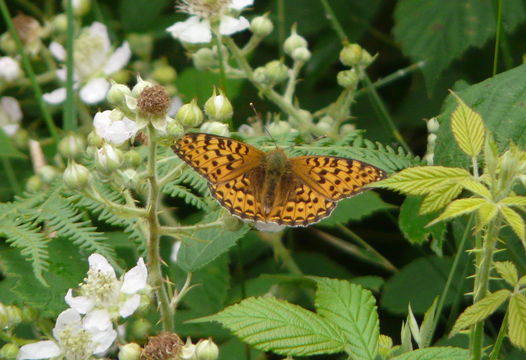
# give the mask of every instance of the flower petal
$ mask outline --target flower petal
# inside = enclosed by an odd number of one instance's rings
[[[66,51],[64,47],[59,43],[54,41],[52,41],[49,46],[49,49],[52,54],[55,58],[56,59],[60,61],[65,61],[66,59]]]
[[[42,341],[30,344],[25,345],[20,348],[18,354],[17,359],[45,359],[54,357],[59,356],[62,352],[59,346],[53,341]]]
[[[124,42],[122,46],[116,49],[107,61],[104,67],[104,72],[106,75],[110,75],[118,71],[124,67],[128,63],[131,56],[131,51],[128,42]]]
[[[250,26],[249,22],[246,18],[242,17],[236,18],[224,15],[221,18],[219,30],[222,35],[230,35],[235,33],[246,29]]]
[[[85,85],[81,89],[79,94],[83,102],[90,104],[95,104],[104,100],[108,91],[110,87],[110,83],[106,79],[102,78],[96,78],[91,80]]]
[[[98,36],[103,41],[103,45],[104,53],[99,55],[104,55],[110,50],[111,46],[110,40],[108,34],[106,25],[103,24],[99,22],[93,22],[90,27],[89,31],[92,36]]]
[[[57,339],[59,338],[59,334],[63,329],[67,327],[71,329],[78,328],[79,330],[82,328],[81,323],[81,317],[79,313],[75,310],[70,308],[62,312],[57,318],[55,325],[53,329],[53,336]]]
[[[201,20],[198,16],[193,16],[182,22],[178,22],[166,29],[175,38],[188,43],[209,43],[212,39],[212,35],[209,22],[206,20]]]
[[[89,332],[93,334],[100,332],[105,331],[112,328],[111,320],[108,311],[102,309],[100,310],[95,310],[90,312],[84,317],[83,322],[83,328]]]
[[[18,100],[17,99],[13,97],[6,96],[1,98],[1,100],[0,105],[9,116],[11,120],[16,122],[20,122],[23,116]]]
[[[73,309],[77,311],[81,314],[84,314],[88,312],[92,309],[94,305],[94,301],[84,296],[73,297],[72,293],[72,289],[69,289],[65,297],[65,302]]]
[[[120,305],[119,312],[120,316],[124,318],[125,318],[133,314],[140,304],[140,295],[136,294],[130,297],[130,298]]]
[[[64,88],[59,88],[51,92],[43,94],[43,98],[47,103],[55,105],[59,104],[65,101],[66,97],[66,89]]]
[[[231,0],[230,8],[236,10],[241,10],[249,6],[253,5],[254,1],[255,0]]]
[[[142,256],[138,261],[136,266],[128,271],[124,276],[124,280],[121,288],[121,292],[128,294],[133,294],[140,290],[145,289],[147,282],[147,275],[148,275],[146,266],[145,265]]]
[[[89,265],[90,270],[100,271],[105,274],[110,276],[116,279],[115,272],[113,268],[109,263],[105,257],[99,254],[95,253],[91,255],[90,255],[88,259]]]
[[[93,355],[103,355],[109,348],[113,343],[117,336],[117,332],[112,329],[106,331],[97,333],[92,335],[92,341],[95,346],[93,350]]]

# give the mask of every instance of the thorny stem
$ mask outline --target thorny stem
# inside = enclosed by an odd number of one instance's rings
[[[158,216],[159,192],[160,190],[158,186],[156,169],[157,145],[155,137],[155,130],[150,123],[148,126],[149,140],[148,151],[148,165],[147,176],[149,185],[149,189],[146,208],[147,212],[148,232],[147,250],[148,256],[149,274],[150,272],[149,280],[151,285],[155,292],[159,305],[163,330],[168,331],[173,331],[174,327],[173,318],[173,312],[170,305],[170,301],[165,283],[163,282],[161,265],[160,244],[160,238],[161,234]]]
[[[225,223],[221,220],[217,220],[212,222],[203,224],[188,225],[184,226],[162,226],[158,229],[161,235],[173,236],[178,238],[181,234],[181,232],[185,232],[194,231],[222,226]]]
[[[499,214],[498,216],[490,222],[483,240],[482,249],[482,255],[480,258],[480,262],[477,261],[474,294],[474,303],[476,303],[483,299],[487,295],[491,268],[493,261],[493,256],[494,252],[501,220]],[[471,360],[480,360],[482,356],[483,322],[480,322],[472,327],[470,335],[470,344]]]
[[[187,277],[183,286],[179,291],[174,290],[174,295],[170,303],[172,310],[175,314],[175,312],[179,303],[189,290],[192,288],[191,283],[192,277],[192,273],[188,271],[187,276]]]

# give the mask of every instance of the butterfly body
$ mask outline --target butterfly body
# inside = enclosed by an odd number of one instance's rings
[[[385,172],[371,165],[355,160],[330,156],[302,156],[289,158],[281,148],[265,152],[245,143],[228,138],[209,134],[189,133],[177,141],[173,148],[177,155],[194,168],[197,172],[208,180],[211,194],[228,210],[235,216],[258,223],[270,223],[289,226],[307,226],[329,216],[339,200],[349,197],[365,190],[364,185],[385,178]]]

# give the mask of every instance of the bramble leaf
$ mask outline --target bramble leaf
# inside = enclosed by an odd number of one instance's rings
[[[453,96],[456,98],[458,105],[452,115],[451,120],[452,132],[459,147],[469,156],[474,157],[478,155],[483,148],[485,128],[481,116],[464,103],[460,97],[452,92]]]
[[[515,233],[523,243],[526,247],[525,238],[525,224],[520,214],[519,214],[514,210],[508,207],[504,206],[505,207],[501,207],[501,211],[507,223],[508,223]]]
[[[513,287],[517,284],[518,280],[518,274],[516,266],[510,261],[504,261],[502,262],[496,262],[495,261],[494,266],[496,270],[499,274],[507,283]]]
[[[511,298],[509,305],[508,330],[508,335],[511,342],[516,346],[526,350],[526,297],[519,293],[515,293]]]
[[[459,199],[454,201],[450,203],[441,215],[430,223],[429,226],[441,221],[449,219],[478,210],[482,205],[487,203],[487,200],[480,198],[468,198],[466,199]]]
[[[414,351],[408,352],[398,356],[391,359],[393,360],[469,360],[469,351],[465,349],[458,348],[452,347],[433,347],[431,348],[419,349]]]
[[[441,187],[437,187],[434,191],[426,195],[423,200],[419,212],[421,214],[427,214],[441,209],[445,207],[450,201],[454,199],[459,195],[462,190],[462,186],[458,184],[452,183],[447,183]]]

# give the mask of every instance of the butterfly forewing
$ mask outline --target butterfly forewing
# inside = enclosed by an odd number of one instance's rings
[[[385,178],[386,174],[384,171],[366,163],[360,161],[338,157],[326,156],[302,156],[289,159],[294,173],[317,192],[332,201],[337,201],[351,196],[365,190],[364,186],[371,183]]]
[[[211,183],[218,183],[231,180],[259,165],[264,154],[264,152],[248,144],[228,138],[214,135],[199,133],[190,133],[185,135],[177,141],[173,148],[177,155],[191,166]]]

